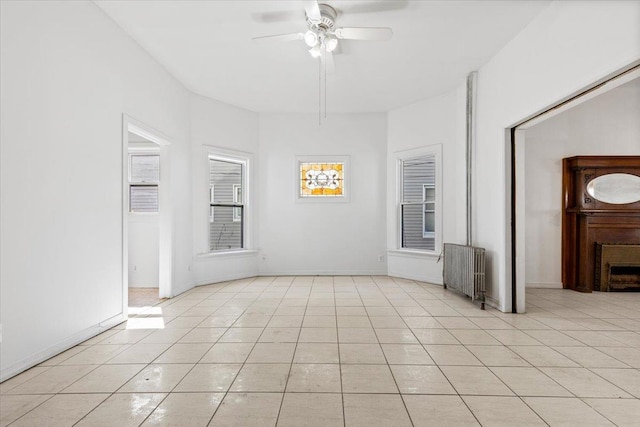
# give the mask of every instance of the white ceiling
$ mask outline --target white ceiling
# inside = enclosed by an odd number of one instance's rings
[[[317,112],[319,66],[306,51],[302,41],[261,44],[252,41],[252,37],[306,31],[304,1],[165,1],[131,0],[127,1],[95,1],[101,8],[191,91],[257,112]],[[392,27],[394,34],[390,41],[341,41],[340,51],[335,57],[335,73],[327,78],[327,108],[329,112],[382,112],[448,91],[460,84],[468,73],[486,62],[548,5],[550,1],[391,1],[344,1],[325,1],[338,10],[337,27]],[[289,19],[272,21],[268,18],[287,10]],[[383,9],[375,12],[362,12],[363,8]]]

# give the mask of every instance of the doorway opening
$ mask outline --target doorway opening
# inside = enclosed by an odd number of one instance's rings
[[[562,208],[565,195],[562,191],[562,159],[578,155],[634,155],[640,148],[637,144],[637,116],[640,106],[640,66],[636,63],[600,81],[562,102],[513,126],[507,134],[507,157],[511,174],[507,184],[511,188],[507,193],[511,210],[511,229],[509,246],[511,255],[511,300],[513,312],[524,313],[526,309],[525,292],[527,288],[563,288],[562,270],[563,266],[562,249]]]
[[[163,299],[172,296],[171,279],[171,204],[169,186],[169,150],[170,142],[163,134],[124,114],[123,119],[123,277],[123,313],[135,315],[158,303]]]

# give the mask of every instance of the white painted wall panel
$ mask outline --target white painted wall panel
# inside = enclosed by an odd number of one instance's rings
[[[490,61],[478,71],[478,93],[477,148],[475,152],[476,169],[474,179],[477,184],[474,201],[474,240],[488,251],[487,286],[488,296],[498,302],[501,311],[511,310],[509,221],[507,197],[509,173],[507,168],[505,130],[520,121],[578,92],[583,88],[640,59],[640,1],[556,1],[547,8]]]
[[[255,159],[258,151],[258,114],[193,94],[190,98],[192,160],[193,168],[191,173],[193,189],[193,251],[195,255],[193,272],[196,284],[201,285],[232,279],[256,276],[258,272],[257,268],[258,226],[258,205],[261,197],[257,191],[259,178],[258,169]],[[232,254],[225,256],[213,256],[207,255],[209,251],[209,192],[210,178],[207,146],[242,152],[254,157],[254,161],[250,163],[248,170],[250,183],[248,203],[245,207],[245,216],[247,220],[244,231],[247,235],[248,249],[253,252]]]
[[[172,142],[169,150],[172,200],[174,293],[187,289],[194,283],[187,268],[192,258],[189,127],[187,91],[91,2],[1,2],[0,106],[2,119],[1,142],[1,320],[2,324],[1,377],[5,378],[100,330],[99,324],[122,313],[122,249],[122,114],[126,113],[169,136]]]
[[[317,114],[260,114],[260,169],[259,190],[261,195],[260,216],[260,251],[259,270],[261,274],[385,274],[387,270],[385,250],[386,159],[387,114],[348,114],[330,115],[319,127]],[[349,156],[350,200],[344,203],[318,202],[296,202],[297,180],[296,156]],[[377,260],[381,254],[385,261]]]
[[[128,255],[129,260],[128,267],[128,285],[131,289],[133,287],[150,288],[159,288],[159,218],[157,214],[139,215],[129,214],[128,231],[129,250]]]
[[[397,179],[395,152],[439,144],[442,144],[442,184],[443,208],[442,241],[449,243],[465,243],[465,133],[465,90],[461,88],[442,95],[391,111],[389,115],[387,158],[387,248],[392,251],[398,248],[398,226]],[[437,262],[437,255],[402,254],[401,252],[390,252],[388,258],[390,275],[442,284],[442,262]]]

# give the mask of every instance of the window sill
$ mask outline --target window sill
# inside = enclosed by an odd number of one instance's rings
[[[406,249],[390,249],[387,251],[389,256],[395,256],[412,258],[429,259],[437,259],[441,256],[439,253],[430,251],[425,251]]]
[[[237,257],[243,257],[257,255],[259,251],[255,250],[243,249],[235,250],[205,253],[201,253],[196,255],[196,259],[203,259],[201,260],[214,258]]]

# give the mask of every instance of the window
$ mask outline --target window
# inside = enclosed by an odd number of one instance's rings
[[[341,197],[344,193],[344,172],[345,166],[344,162],[326,163],[299,162],[300,180],[300,197]]]
[[[437,173],[439,152],[433,151],[410,157],[399,158],[400,202],[400,218],[401,248],[429,251],[437,251],[439,244],[438,228],[439,214],[439,184],[437,180]]]
[[[210,222],[214,222],[214,208],[213,204],[215,199],[215,185],[211,184],[210,186],[209,197],[209,220]]]
[[[157,213],[159,210],[159,193],[158,189],[160,177],[160,156],[157,154],[129,154],[129,210],[133,213]]]
[[[350,156],[342,155],[304,155],[295,157],[294,175],[295,191],[294,195],[296,203],[346,203],[350,201],[349,181],[350,168]]]
[[[233,184],[233,198],[234,204],[242,204],[242,186],[239,184]],[[233,222],[237,222],[241,221],[242,215],[242,208],[236,207],[233,212]]]
[[[431,184],[423,184],[424,199],[423,224],[423,238],[435,238],[435,185]]]
[[[244,215],[245,201],[242,189],[245,181],[245,172],[246,162],[224,158],[209,157],[209,251],[235,250],[244,248]]]

